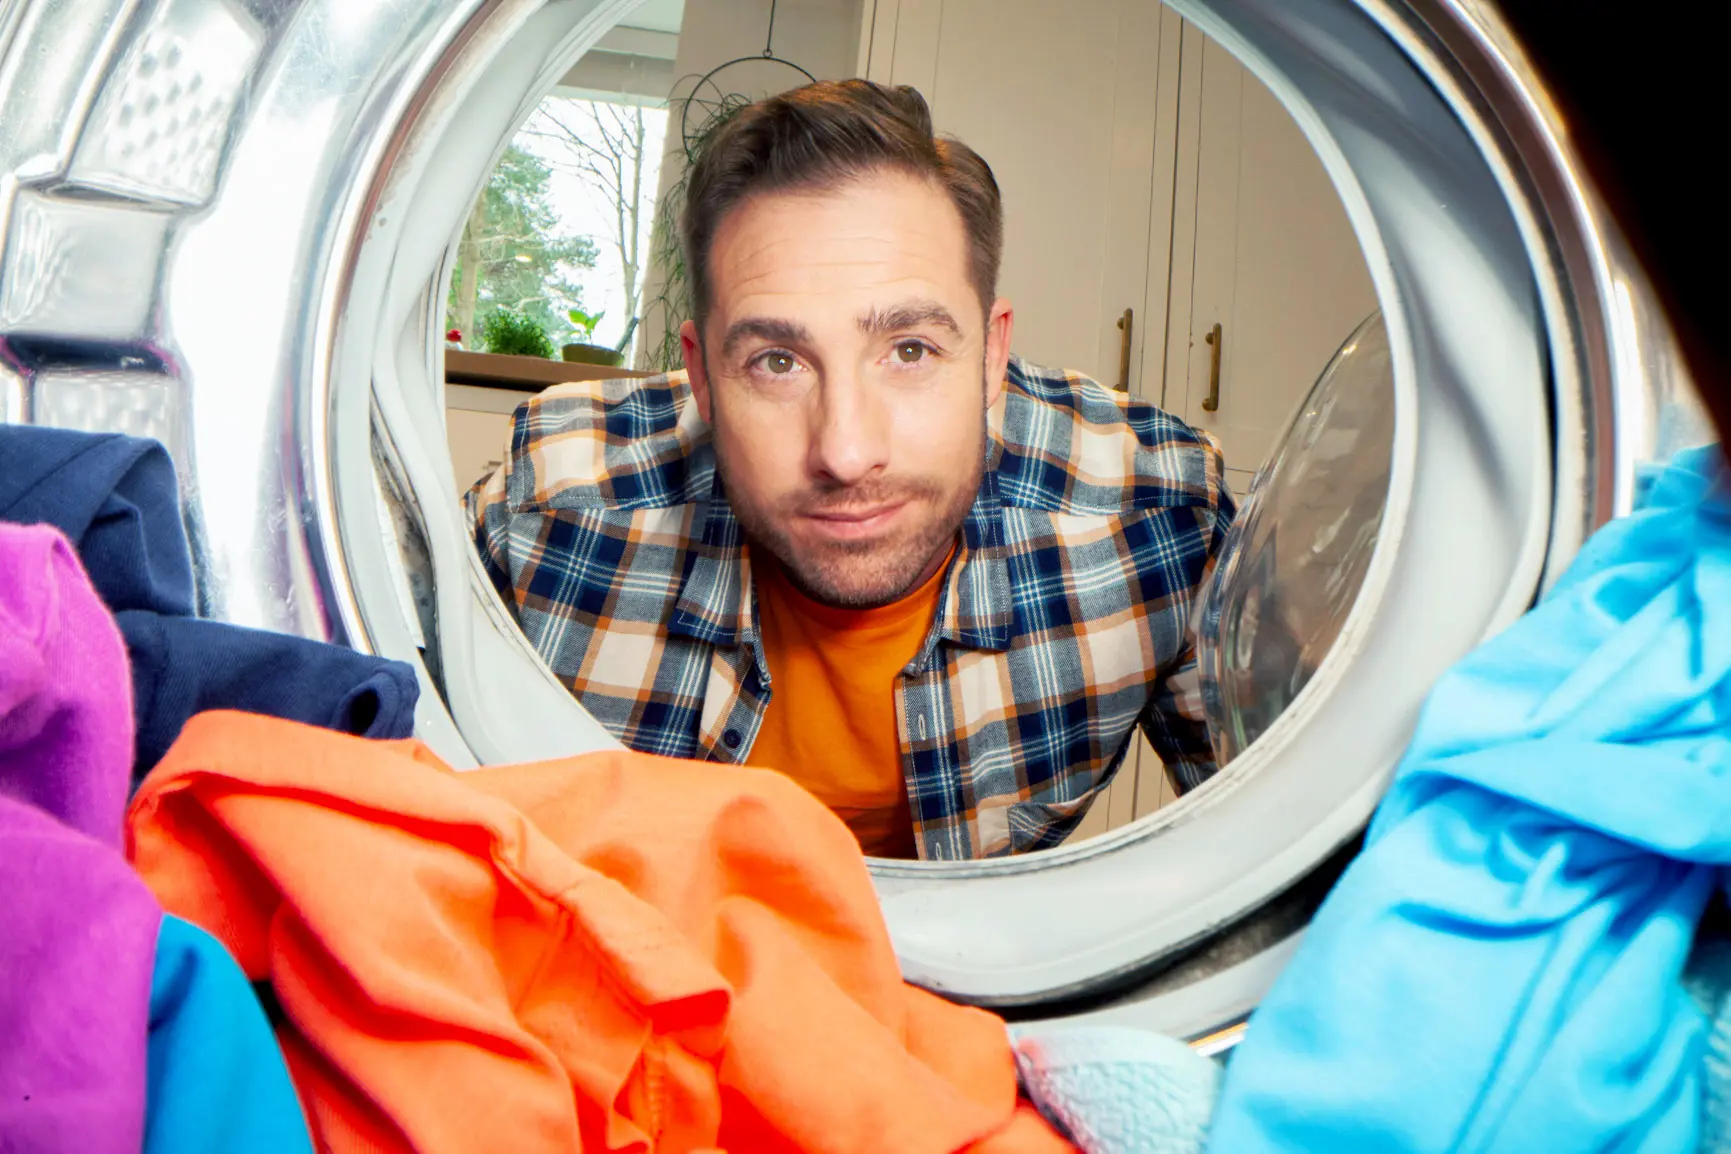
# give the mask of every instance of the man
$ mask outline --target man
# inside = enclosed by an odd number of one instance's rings
[[[691,171],[682,231],[695,315],[680,331],[686,375],[555,387],[517,412],[510,459],[467,498],[482,557],[538,652],[609,731],[635,750],[779,768],[839,812],[871,855],[951,860],[1024,852],[1060,844],[1122,761],[1139,721],[1180,789],[1196,786],[1216,770],[1195,687],[1189,609],[1233,515],[1217,449],[1176,419],[1074,375],[1038,369],[1011,355],[1012,305],[995,295],[1003,230],[999,192],[987,164],[961,143],[934,138],[927,105],[914,90],[853,81],[819,83],[747,107],[715,133]]]

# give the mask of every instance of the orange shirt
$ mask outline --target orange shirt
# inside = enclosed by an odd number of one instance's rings
[[[165,908],[219,936],[254,982],[268,981],[284,1016],[277,1030],[320,1151],[330,1154],[456,1154],[505,1149],[517,1154],[672,1154],[724,1150],[740,1154],[1077,1154],[1018,1096],[1015,1063],[1003,1019],[904,984],[871,881],[852,837],[815,799],[780,774],[615,751],[551,762],[454,773],[416,741],[374,741],[253,715],[215,712],[195,716],[132,801],[127,821],[127,855]]]
[[[919,588],[892,604],[871,610],[837,609],[813,601],[790,584],[780,565],[768,560],[751,566],[756,586],[759,629],[770,675],[772,698],[747,758],[747,764],[777,769],[798,782],[841,817],[869,855],[899,858],[916,857],[910,805],[901,752],[901,725],[895,709],[895,680],[920,649],[931,628],[948,560]]]

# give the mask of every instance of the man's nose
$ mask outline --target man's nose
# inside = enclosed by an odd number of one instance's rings
[[[851,485],[861,482],[888,465],[891,445],[890,422],[881,397],[854,373],[828,374],[817,392],[816,434],[811,443],[811,467],[814,473],[839,485]]]

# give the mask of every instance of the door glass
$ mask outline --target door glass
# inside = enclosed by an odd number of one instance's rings
[[[1380,312],[1372,314],[1335,353],[1267,464],[1259,472],[1222,549],[1217,569],[1200,603],[1198,650],[1202,687],[1217,759],[1224,766],[1264,733],[1301,692],[1335,642],[1355,602],[1377,542],[1386,502],[1392,457],[1395,399],[1387,333]]]

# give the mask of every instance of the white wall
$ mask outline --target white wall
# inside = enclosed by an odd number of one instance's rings
[[[777,0],[773,45],[776,55],[803,67],[819,79],[840,79],[855,74],[861,18],[860,0]],[[730,59],[760,55],[764,48],[771,7],[770,0],[686,0],[675,65],[676,78],[695,77]],[[758,98],[805,82],[793,70],[766,64],[749,64],[732,68],[717,78],[727,91]],[[676,82],[675,93],[682,96],[691,86]]]
[[[598,44],[581,58],[554,89],[556,94],[584,99],[625,99],[658,106],[665,102],[677,76],[674,70],[679,41],[678,32],[665,32],[620,25],[607,33]]]

